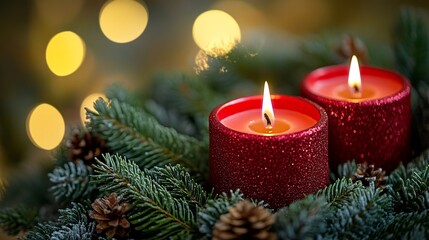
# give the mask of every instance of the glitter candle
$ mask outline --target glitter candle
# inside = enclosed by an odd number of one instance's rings
[[[329,120],[329,159],[331,168],[335,169],[341,163],[351,160],[372,163],[388,171],[392,170],[402,161],[407,161],[410,156],[410,123],[411,119],[410,86],[409,81],[397,73],[376,67],[364,66],[359,67],[357,59],[353,58],[350,67],[342,65],[320,68],[310,73],[302,82],[301,91],[303,96],[319,104],[326,110]]]
[[[328,122],[326,112],[319,106],[303,98],[268,94],[270,106],[266,106],[263,96],[252,96],[237,99],[216,107],[211,113],[209,119],[210,143],[210,180],[216,192],[228,192],[239,188],[247,197],[266,201],[272,208],[280,208],[325,186],[328,179]]]

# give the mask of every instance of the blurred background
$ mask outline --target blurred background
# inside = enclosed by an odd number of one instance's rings
[[[128,89],[141,88],[149,84],[155,73],[172,71],[195,72],[196,55],[207,43],[206,38],[210,28],[204,19],[196,20],[202,13],[211,10],[223,10],[224,15],[217,12],[211,21],[222,23],[223,29],[230,31],[232,41],[260,45],[274,52],[278,49],[292,48],[295,42],[312,35],[337,34],[350,34],[386,45],[390,45],[392,27],[399,14],[401,6],[407,5],[420,8],[424,11],[429,11],[429,3],[424,0],[363,0],[359,1],[279,0],[265,1],[247,0],[211,0],[201,1],[179,0],[174,1],[160,0],[133,1],[129,0],[102,1],[66,0],[13,1],[2,1],[0,9],[0,92],[0,187],[16,176],[50,164],[52,151],[60,142],[69,126],[82,124],[81,111],[84,99],[94,93],[102,93],[108,85],[118,83]],[[228,52],[229,46],[227,41],[216,47]],[[83,106],[90,106],[95,98],[90,98]],[[124,27],[124,21],[130,26]]]

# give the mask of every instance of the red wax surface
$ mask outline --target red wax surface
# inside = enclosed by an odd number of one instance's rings
[[[338,93],[347,86],[349,66],[340,65],[317,69],[309,74],[303,81],[301,87],[302,96],[307,98],[319,104],[326,110],[329,120],[329,157],[330,165],[333,170],[337,169],[338,164],[351,160],[358,162],[369,162],[388,171],[393,170],[401,161],[406,162],[410,157],[410,131],[411,111],[410,94],[411,90],[409,81],[402,76],[394,72],[379,68],[367,66],[361,66],[360,71],[363,84],[362,85],[363,92],[367,91],[372,92],[372,96],[361,99],[355,99],[342,96]]]
[[[336,67],[328,67],[315,70],[311,75],[316,77],[310,77],[303,83],[305,88],[314,94],[327,98],[343,101],[360,102],[388,97],[400,92],[404,87],[404,83],[403,79],[398,77],[395,73],[375,68],[363,66],[360,68],[362,81],[361,90],[365,93],[363,97],[359,98],[355,98],[349,93],[348,78],[348,66],[342,67],[334,66]]]
[[[292,202],[318,190],[326,185],[328,178],[328,125],[326,112],[319,106],[303,98],[278,95],[271,95],[274,111],[278,109],[301,113],[317,122],[311,126],[296,132],[268,136],[261,134],[245,133],[229,128],[222,123],[223,120],[238,113],[262,108],[262,96],[254,96],[237,99],[217,107],[211,112],[209,120],[210,144],[210,180],[216,192],[228,192],[239,188],[247,198],[252,198],[266,201],[272,208],[280,208]]]
[[[221,123],[229,128],[233,129],[240,132],[254,134],[265,135],[269,136],[281,134],[291,133],[301,131],[310,128],[316,124],[317,120],[301,112],[280,108],[279,104],[277,104],[276,108],[274,108],[275,121],[273,125],[274,129],[282,123],[288,125],[288,128],[283,131],[273,134],[268,134],[264,132],[259,131],[259,132],[251,128],[252,124],[258,123],[262,124],[261,110],[262,106],[255,106],[256,108],[243,111],[230,115],[222,119]],[[281,103],[285,104],[286,102]]]

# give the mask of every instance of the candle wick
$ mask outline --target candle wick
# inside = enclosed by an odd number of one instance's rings
[[[359,87],[356,85],[354,85],[354,89],[355,93],[359,93],[360,91]]]
[[[267,113],[264,113],[264,117],[267,123],[267,128],[271,128],[272,126],[271,120],[270,119]]]

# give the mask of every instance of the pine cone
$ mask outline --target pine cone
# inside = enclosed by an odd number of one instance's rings
[[[385,175],[385,171],[382,170],[382,168],[375,169],[374,164],[367,165],[369,164],[365,162],[364,163],[358,164],[357,165],[357,169],[353,176],[352,177],[353,182],[360,180],[365,186],[369,186],[370,182],[374,182],[374,187],[384,189],[387,178]]]
[[[367,51],[366,47],[363,43],[363,42],[356,38],[350,35],[346,35],[343,39],[341,46],[337,49],[337,53],[348,62],[352,57],[354,54],[357,57],[359,62],[364,64],[367,63]]]
[[[248,200],[244,200],[237,203],[236,205],[229,208],[229,213],[221,215],[220,219],[215,224],[213,232],[213,240],[240,239],[253,239],[257,240],[262,239],[276,239],[276,235],[268,231],[275,221],[273,214],[261,206],[256,206]]]
[[[98,222],[97,223],[96,230],[98,234],[105,232],[106,236],[110,238],[116,237],[121,238],[125,238],[129,235],[130,224],[125,215],[129,208],[129,204],[125,202],[121,203],[116,194],[112,193],[111,195],[103,198],[96,199],[92,204],[93,211],[90,212],[90,217]]]
[[[81,133],[76,128],[73,132],[71,139],[66,142],[66,145],[69,149],[70,160],[75,161],[82,160],[85,164],[90,165],[95,163],[95,157],[99,157],[104,150],[105,144],[105,140],[88,132]]]

